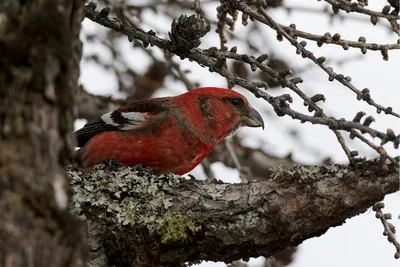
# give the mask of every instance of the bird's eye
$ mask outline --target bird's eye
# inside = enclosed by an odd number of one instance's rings
[[[238,98],[231,98],[230,101],[232,105],[238,107],[242,105],[243,101],[242,99]]]

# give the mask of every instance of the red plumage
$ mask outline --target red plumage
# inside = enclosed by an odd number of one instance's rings
[[[84,167],[90,167],[108,160],[113,159],[121,164],[131,166],[139,164],[152,168],[153,172],[158,174],[172,172],[180,175],[189,172],[200,163],[219,142],[232,133],[241,125],[255,127],[264,126],[262,119],[258,112],[250,106],[244,96],[234,91],[222,88],[207,87],[198,89],[173,97],[156,98],[127,104],[112,112],[105,114],[98,120],[88,123],[81,129],[76,132],[78,143],[81,148],[76,153],[76,161]]]

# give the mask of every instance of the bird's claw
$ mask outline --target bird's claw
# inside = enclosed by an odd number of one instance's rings
[[[125,166],[119,163],[114,159],[111,159],[109,160],[104,161],[105,169],[109,170],[110,171],[115,171],[122,166]]]
[[[153,175],[154,174],[153,171],[150,167],[146,167],[141,164],[137,164],[137,165],[132,166],[132,168],[134,171],[141,172],[145,172],[143,173],[148,174]]]

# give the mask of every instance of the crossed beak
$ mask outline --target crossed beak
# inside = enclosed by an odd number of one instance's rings
[[[241,116],[241,125],[251,127],[262,127],[263,130],[264,128],[264,122],[260,114],[255,109],[250,106],[249,107]]]

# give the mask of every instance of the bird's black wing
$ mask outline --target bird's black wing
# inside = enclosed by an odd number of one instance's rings
[[[97,120],[89,122],[82,128],[76,131],[75,132],[79,147],[83,146],[94,136],[107,131],[116,131],[137,130],[145,128],[152,125],[152,122],[160,121],[166,118],[166,112],[169,106],[168,104],[168,98],[158,98],[155,99],[139,101],[124,105],[118,109],[103,115]]]
[[[84,127],[76,131],[75,130],[76,139],[77,137],[78,146],[81,147],[85,145],[91,138],[100,133],[107,131],[112,131],[119,130],[119,127],[105,123],[102,119],[97,119],[99,120],[91,121],[84,125]]]

